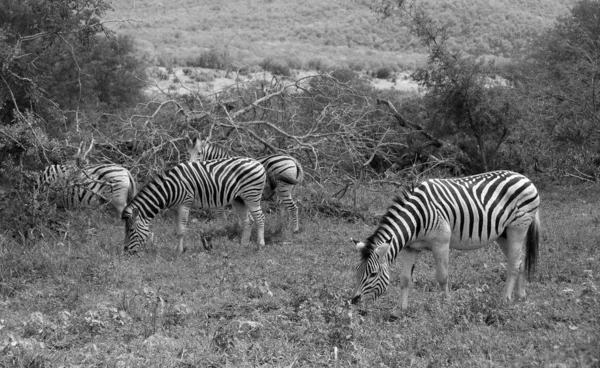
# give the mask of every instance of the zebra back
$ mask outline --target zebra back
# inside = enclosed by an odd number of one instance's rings
[[[456,242],[489,243],[503,234],[507,226],[537,211],[539,204],[539,195],[533,183],[523,175],[508,171],[497,171],[467,177],[448,179],[431,179],[424,181],[402,195],[395,198],[375,231],[366,241],[361,253],[363,261],[381,244],[392,241],[392,245],[387,255],[388,261],[393,261],[405,244],[435,229],[440,218],[450,224]]]
[[[137,208],[145,219],[152,219],[161,210],[187,203],[201,208],[221,207],[231,203],[239,197],[245,201],[253,201],[259,204],[265,182],[266,174],[262,165],[256,159],[236,157],[201,162],[197,161],[181,163],[162,174],[155,177],[136,194],[127,207]]]
[[[273,154],[257,159],[265,168],[268,175],[274,180],[281,181],[286,184],[295,185],[299,183],[303,180],[304,172],[299,162],[291,156],[282,154]],[[191,146],[188,150],[190,161],[204,161],[232,157],[236,156],[227,149],[219,145],[211,143],[206,140],[201,140],[197,137]]]
[[[231,154],[230,151],[221,146],[214,144],[210,143],[206,140],[202,140],[198,138],[196,138],[191,146],[188,150],[189,158],[189,162],[198,161],[204,161],[233,157],[236,155]]]

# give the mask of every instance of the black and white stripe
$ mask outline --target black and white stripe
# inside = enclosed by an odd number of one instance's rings
[[[176,233],[179,241],[178,248],[181,253],[184,249],[183,240],[191,207],[213,208],[233,204],[244,227],[241,240],[242,245],[248,244],[250,233],[250,221],[247,214],[249,210],[258,228],[257,242],[259,247],[264,245],[264,215],[260,206],[261,197],[266,178],[265,170],[258,161],[248,158],[230,158],[210,161],[181,163],[151,180],[126,207],[122,216],[126,221],[125,251],[132,252],[145,243],[149,233],[149,221],[157,215],[159,211],[177,206]]]
[[[477,249],[495,241],[508,259],[506,284],[504,296],[509,301],[516,282],[517,297],[525,298],[525,271],[532,272],[537,259],[539,222],[538,211],[540,200],[537,190],[532,182],[523,175],[508,171],[496,171],[477,175],[452,179],[430,179],[419,184],[414,189],[395,199],[373,234],[363,243],[356,243],[361,256],[361,262],[356,269],[356,285],[353,303],[363,300],[375,299],[385,292],[390,282],[389,265],[398,255],[401,260],[401,307],[406,310],[412,269],[420,250],[431,250],[436,264],[436,277],[443,291],[448,297],[448,257],[450,249],[468,250]]]
[[[129,171],[122,166],[110,164],[100,164],[79,168],[73,165],[51,165],[45,168],[38,178],[38,188],[42,191],[56,197],[57,205],[69,209],[76,209],[82,207],[98,207],[103,204],[110,203],[117,211],[120,216],[128,201],[135,195],[136,189],[135,180]]]
[[[299,184],[303,179],[304,172],[299,162],[291,156],[280,154],[274,154],[257,159],[264,167],[267,173],[268,178],[275,180],[275,184],[272,184],[269,179],[266,184],[263,197],[269,198],[274,194],[280,198],[289,212],[294,232],[299,232],[298,207],[292,196],[295,186]],[[197,138],[189,149],[190,162],[209,160],[230,157],[234,156],[229,151],[222,147]]]

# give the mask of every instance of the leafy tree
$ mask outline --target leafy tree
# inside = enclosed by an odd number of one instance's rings
[[[498,71],[493,62],[476,56],[466,55],[459,51],[454,50],[449,45],[453,37],[450,25],[434,19],[422,4],[416,1],[411,2],[397,1],[383,2],[384,6],[376,10],[387,16],[398,16],[409,21],[411,32],[419,37],[423,45],[429,49],[429,56],[427,66],[416,70],[412,77],[426,88],[425,100],[428,116],[428,129],[439,136],[450,136],[471,158],[476,157],[473,169],[477,171],[492,169],[495,165],[495,155],[508,137],[514,124],[519,120],[520,114],[515,93],[501,81],[495,82],[496,75]]]
[[[71,133],[69,128],[75,125],[76,131],[80,131],[83,113],[87,109],[119,108],[141,100],[144,83],[144,63],[134,55],[134,44],[132,38],[120,36],[116,37],[102,26],[101,17],[111,8],[107,0],[83,0],[65,1],[43,0],[0,0],[0,104],[0,152],[8,158],[20,157],[26,152],[31,153],[48,145],[46,134],[56,137]]]
[[[37,112],[42,118],[52,118],[50,111],[58,107],[53,98],[69,96],[67,100],[74,95],[81,99],[87,86],[83,81],[80,68],[73,68],[66,60],[76,61],[75,55],[91,49],[95,44],[94,36],[103,30],[100,18],[110,7],[105,0],[50,1],[46,0],[1,0],[0,6],[3,10],[0,15],[0,79],[3,85],[0,91],[0,102],[3,106],[2,119],[4,123],[14,121],[15,114],[22,116],[22,110],[31,110]]]
[[[111,109],[126,107],[142,100],[146,77],[145,70],[146,65],[140,58],[135,55],[135,49],[134,40],[129,36],[119,36],[112,38],[104,37],[99,39],[97,45],[90,56],[85,68],[89,73],[96,84],[95,89],[98,100],[101,104]]]
[[[600,163],[600,24],[600,0],[581,0],[572,9],[570,15],[559,18],[555,26],[537,40],[523,67],[528,78],[523,78],[531,89],[531,93],[538,101],[540,106],[538,113],[546,123],[548,132],[555,141],[563,146],[563,156],[566,149],[571,151],[569,155],[590,174],[597,176]]]

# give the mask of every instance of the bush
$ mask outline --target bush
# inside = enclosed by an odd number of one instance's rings
[[[376,70],[375,77],[379,79],[388,79],[392,76],[393,72],[391,68],[389,67],[381,67]]]
[[[331,76],[336,79],[340,82],[343,83],[347,83],[357,78],[358,75],[353,71],[349,69],[337,69],[333,71],[332,70]]]
[[[327,64],[324,60],[320,59],[312,59],[308,61],[308,69],[315,70],[319,72],[324,72],[328,69],[328,65]]]
[[[229,52],[226,48],[222,48],[212,47],[212,48],[204,52],[199,56],[195,59],[189,60],[188,59],[187,66],[198,67],[213,69],[227,70],[231,65],[233,60]]]
[[[290,77],[292,73],[290,67],[285,63],[279,60],[267,58],[262,61],[259,65],[266,71],[270,72],[275,75]]]

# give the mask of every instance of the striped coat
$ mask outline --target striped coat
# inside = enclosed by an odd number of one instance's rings
[[[123,217],[126,221],[125,251],[132,252],[144,244],[149,235],[149,223],[162,209],[177,208],[176,230],[179,251],[184,252],[184,236],[188,220],[189,212],[192,207],[205,208],[221,207],[233,203],[244,229],[241,240],[242,245],[249,243],[250,229],[249,211],[258,227],[257,242],[259,247],[264,245],[264,215],[259,205],[266,178],[265,170],[258,161],[248,158],[229,158],[209,161],[181,163],[151,180],[135,197],[123,211]]]
[[[267,199],[274,194],[281,199],[290,216],[294,232],[298,232],[299,228],[298,207],[292,196],[296,185],[302,182],[304,174],[301,164],[294,158],[290,156],[281,154],[275,154],[256,159],[264,166],[269,179],[265,188],[263,197]],[[196,138],[188,149],[190,161],[198,161],[211,160],[220,158],[231,157],[232,155],[229,151],[222,147]],[[274,179],[275,184],[271,183]]]
[[[82,207],[98,207],[109,202],[116,210],[120,216],[127,203],[136,194],[136,183],[130,172],[122,166],[110,164],[100,164],[85,167],[81,169],[71,165],[51,165],[45,168],[38,178],[38,188],[49,195],[56,197],[57,206],[72,210]]]
[[[412,269],[420,251],[429,250],[433,252],[436,265],[436,277],[443,291],[449,297],[448,278],[449,249],[469,250],[476,249],[496,241],[508,260],[506,288],[504,294],[505,299],[510,300],[516,283],[518,298],[525,298],[524,271],[530,272],[534,269],[537,257],[539,221],[538,217],[539,195],[533,183],[523,175],[508,171],[496,171],[483,174],[453,179],[430,179],[419,184],[413,190],[394,200],[375,231],[364,243],[356,243],[362,259],[356,270],[356,284],[353,303],[366,299],[375,299],[385,292],[390,281],[389,266],[398,256],[401,260],[401,308],[406,310]]]

